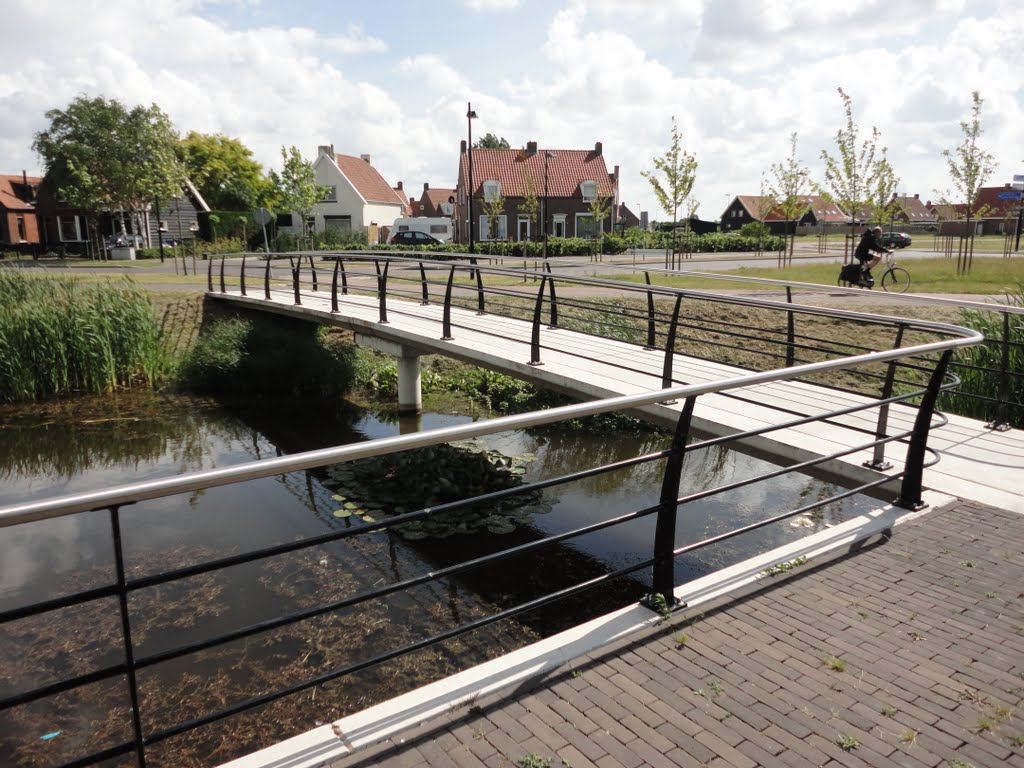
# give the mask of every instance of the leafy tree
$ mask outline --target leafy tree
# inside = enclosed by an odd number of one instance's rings
[[[299,214],[301,225],[300,242],[305,239],[306,223],[315,207],[324,197],[328,190],[325,186],[316,184],[315,172],[312,162],[305,160],[297,147],[293,145],[288,149],[281,147],[283,163],[281,174],[271,169],[269,176],[274,192],[274,198],[277,210],[283,212],[293,212]]]
[[[597,193],[589,203],[589,210],[594,220],[596,232],[595,236],[597,240],[597,253],[601,253],[603,248],[603,222],[611,215],[612,199],[612,195]]]
[[[518,213],[527,217],[530,222],[530,227],[531,237],[533,237],[537,227],[540,206],[533,178],[528,175],[526,179],[526,193],[517,209]]]
[[[749,236],[758,238],[757,254],[761,255],[764,238],[770,233],[770,229],[765,223],[768,215],[778,207],[779,201],[770,189],[764,172],[762,172],[759,197],[754,205],[757,222],[749,222],[757,227],[751,227]],[[747,225],[743,225],[740,229],[742,235]]]
[[[670,147],[663,156],[651,158],[655,167],[655,171],[641,171],[641,175],[648,180],[658,201],[665,213],[672,216],[672,237],[674,245],[679,209],[684,206],[692,190],[698,165],[696,157],[681,148],[682,138],[673,115],[671,132]],[[665,181],[656,176],[659,171]]]
[[[877,128],[872,127],[870,137],[862,141],[859,136],[859,130],[853,120],[852,99],[839,87],[838,91],[843,102],[846,119],[846,127],[837,131],[836,140],[837,155],[832,155],[826,150],[822,150],[821,157],[825,165],[825,179],[828,189],[821,189],[822,194],[834,201],[850,218],[850,241],[846,247],[852,247],[855,233],[856,219],[864,215],[871,202],[870,179],[878,169],[876,159],[880,134]]]
[[[169,198],[181,194],[184,171],[174,152],[178,137],[168,116],[154,104],[148,107],[136,106],[129,110],[118,100],[78,96],[65,110],[52,109],[45,114],[50,123],[47,129],[36,134],[32,146],[41,158],[45,169],[44,186],[51,195],[85,211],[95,231],[97,217],[102,212],[115,211],[121,214],[121,229],[125,231],[123,213],[138,217],[158,197]]]
[[[503,137],[499,137],[489,131],[473,145],[473,148],[490,149],[510,149],[510,143]]]
[[[219,134],[204,134],[192,131],[178,145],[178,155],[189,177],[210,207],[217,210],[249,211],[267,203],[271,188],[271,184],[264,174],[262,166],[253,159],[251,150],[239,140]]]
[[[883,156],[876,164],[876,170],[869,190],[872,202],[872,221],[881,224],[891,223],[900,208],[900,204],[896,196],[896,190],[900,180],[896,175],[883,150]]]
[[[984,206],[979,205],[979,191],[994,170],[994,157],[979,146],[979,140],[982,133],[981,120],[981,108],[983,101],[979,91],[972,91],[972,119],[960,123],[963,136],[963,142],[954,149],[943,150],[942,154],[946,159],[951,180],[962,202],[965,220],[965,232],[968,239],[967,250],[962,259],[964,264],[962,268],[958,257],[958,271],[969,271],[973,255],[973,243],[972,218],[979,218],[986,213]],[[949,206],[955,204],[949,200],[951,196],[948,192],[944,195],[940,195],[940,202]]]
[[[807,208],[806,196],[808,191],[809,170],[800,165],[797,156],[797,133],[793,132],[790,137],[790,156],[782,163],[772,164],[771,169],[773,180],[768,182],[767,187],[770,197],[777,201],[777,208],[783,216],[788,229],[788,257],[792,260],[796,229],[796,221]]]

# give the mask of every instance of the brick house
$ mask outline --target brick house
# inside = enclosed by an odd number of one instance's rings
[[[1002,235],[1014,233],[1022,216],[1022,199],[1012,199],[1011,194],[1021,194],[1008,183],[1000,187],[983,187],[979,189],[975,210],[981,210],[982,216],[973,216],[971,224],[975,235]],[[963,235],[966,225],[965,216],[967,207],[963,204],[936,204],[932,207],[938,218],[940,233],[946,235]]]
[[[608,196],[611,201],[608,217],[601,223],[604,232],[613,232],[618,203],[619,167],[610,174],[604,160],[602,142],[597,142],[591,150],[539,150],[536,141],[530,141],[524,149],[472,149],[472,178],[473,238],[478,241],[495,240],[527,241],[539,239],[545,228],[551,237],[591,237],[597,233],[589,203],[597,196]],[[464,140],[461,144],[456,195],[457,235],[461,243],[469,241],[469,159]],[[484,212],[486,201],[503,200],[503,212],[493,223]],[[536,219],[521,211],[522,204],[530,198],[539,201]],[[544,211],[545,197],[547,201],[546,215]]]
[[[763,220],[765,224],[773,234],[786,234],[791,231],[793,221],[787,219],[778,206],[765,213],[764,208],[767,203],[768,198],[758,195],[740,195],[735,197],[722,214],[721,223],[722,231],[736,230],[749,223]],[[803,195],[801,201],[804,209],[795,222],[799,228],[823,225],[836,225],[849,224],[849,217],[833,202],[820,195]]]
[[[419,212],[415,215],[426,217],[452,217],[455,212],[454,207],[457,191],[453,188],[431,188],[428,182],[423,184],[423,191],[419,200]],[[476,176],[474,168],[474,181]]]

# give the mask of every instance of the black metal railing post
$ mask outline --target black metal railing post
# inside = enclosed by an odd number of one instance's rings
[[[308,254],[311,271],[312,289],[313,293],[318,291],[318,283],[317,274],[315,266],[314,259],[312,254]]]
[[[292,275],[293,293],[293,304],[296,306],[301,306],[301,300],[299,278],[301,267],[301,257],[298,259],[294,259],[290,256],[289,256]]]
[[[377,273],[377,284],[379,308],[379,322],[383,324],[388,324],[386,301],[388,269],[391,262],[386,260],[382,270],[379,261],[375,259],[374,262]]]
[[[550,262],[545,262],[545,267],[548,277],[550,305],[549,316],[549,329],[558,329],[558,307],[554,281]]]
[[[918,510],[927,506],[922,499],[923,471],[928,438],[935,406],[943,383],[952,351],[948,350],[943,352],[932,373],[927,390],[921,400],[906,455],[904,473],[900,491],[900,497],[894,501],[895,505],[905,509]]]
[[[442,340],[452,340],[453,338],[451,331],[451,303],[455,266],[451,265],[446,287],[443,311],[442,328]]]
[[[127,680],[130,698],[134,745],[139,768],[146,768],[145,742],[142,728],[133,644],[132,638],[123,548],[119,517],[119,507],[110,507],[110,515],[113,550],[115,558],[115,571]]]
[[[338,277],[341,261],[340,255],[335,263],[332,275],[331,304],[331,312],[336,314],[339,310],[338,297],[337,291],[338,285]]]
[[[219,277],[220,281],[220,291],[222,294],[226,292],[225,279],[225,271],[226,255],[222,254]]]
[[[540,320],[542,312],[543,302],[545,290],[545,283],[550,279],[548,274],[544,274],[542,278],[535,304],[532,326],[531,339],[531,358],[528,365],[535,366],[539,366],[543,364],[541,360],[540,349]]]
[[[653,556],[654,560],[652,581],[653,595],[661,595],[664,601],[663,605],[669,610],[677,606],[674,596],[674,555],[679,493],[681,478],[696,396],[686,398],[677,422],[664,472],[657,514]],[[648,607],[653,607],[647,599]]]
[[[430,304],[429,298],[428,287],[425,271],[424,264],[421,260],[419,263],[419,269],[421,280],[421,305],[425,306]]]
[[[644,275],[648,290],[646,291],[648,312],[647,323],[647,341],[645,347],[648,350],[656,350],[656,344],[655,307],[653,293],[650,289],[651,283],[649,272],[645,271]]]
[[[672,318],[667,336],[662,376],[662,388],[665,389],[669,388],[673,385],[672,378],[674,359],[674,350],[679,316],[681,305],[682,295],[677,295]],[[667,401],[663,404],[672,404],[676,401]]]
[[[863,466],[879,471],[885,471],[892,468],[892,464],[885,459],[885,444],[884,439],[887,434],[890,403],[883,403],[879,408],[875,437],[877,442],[874,447],[872,460],[863,462]],[[899,362],[892,360],[888,365],[880,396],[883,401],[891,397],[894,386],[895,377]],[[902,323],[898,325],[893,347],[897,349],[901,347],[903,337],[906,326]]]
[[[786,366],[791,368],[794,364],[795,358],[795,318],[794,313],[791,309],[787,311],[787,343]],[[792,290],[790,286],[786,286],[786,295],[788,304],[792,304]]]
[[[271,264],[271,260],[268,253],[266,257],[264,280],[264,292],[266,300],[270,300],[270,282]]]
[[[1010,427],[1007,416],[1007,407],[1009,395],[1010,360],[1010,312],[1003,312],[1003,324],[1001,344],[1001,364],[998,391],[998,401],[995,407],[995,413],[992,421],[985,427],[997,431],[1008,431]]]
[[[210,259],[208,265],[208,291],[212,293],[214,289],[213,284],[213,275],[212,271],[213,267],[213,261],[214,260]]]
[[[485,304],[481,270],[477,268],[473,270],[475,274],[477,286],[477,314],[482,315],[486,314],[485,308]],[[474,267],[477,265],[477,261],[475,257],[471,257],[470,262]]]
[[[246,296],[245,272],[246,268],[246,255],[248,254],[243,253],[242,261],[240,267],[240,292],[242,296]]]

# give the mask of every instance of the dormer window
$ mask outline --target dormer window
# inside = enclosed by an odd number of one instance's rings
[[[597,182],[590,180],[581,181],[581,188],[582,198],[584,202],[591,202],[597,197]]]
[[[483,188],[484,200],[490,202],[497,200],[501,197],[501,193],[500,182],[496,180],[488,180],[483,182]]]

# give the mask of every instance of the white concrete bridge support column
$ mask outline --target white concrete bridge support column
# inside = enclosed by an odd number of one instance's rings
[[[420,365],[420,354],[416,349],[368,335],[356,333],[354,337],[355,343],[395,357],[397,362],[398,386],[398,411],[400,415],[412,415],[421,413],[422,403]]]

